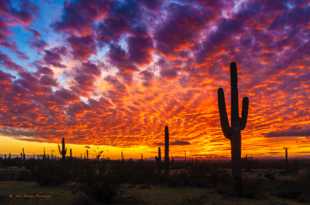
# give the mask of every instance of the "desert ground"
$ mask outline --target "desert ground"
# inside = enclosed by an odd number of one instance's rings
[[[305,168],[309,162],[304,160],[292,161],[288,170],[281,160],[271,161],[252,161],[244,163],[243,176],[243,196],[235,196],[233,189],[229,166],[229,162],[212,162],[208,161],[192,162],[186,162],[182,161],[172,164],[168,174],[153,161],[117,161],[95,160],[69,160],[65,161],[59,160],[15,160],[2,160],[0,171],[0,204],[26,204],[47,205],[51,204],[64,205],[77,205],[116,204],[174,205],[208,204],[219,205],[233,204],[240,205],[246,204],[269,205],[294,205],[309,204],[310,200],[309,190],[310,178],[309,169]]]

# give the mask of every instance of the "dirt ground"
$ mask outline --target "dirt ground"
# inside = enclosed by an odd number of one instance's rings
[[[251,204],[256,205],[299,205],[308,204],[266,195],[260,199],[235,198],[233,197],[225,196],[225,194],[220,194],[214,190],[202,188],[174,188],[168,187],[139,185],[133,186],[129,185],[125,185],[121,187],[120,195],[120,199],[117,199],[113,204],[122,205],[130,204],[161,205],[195,205],[199,204],[204,205],[247,205]],[[54,187],[41,187],[32,182],[6,181],[8,182],[0,182],[0,205],[28,205],[32,204],[39,205],[72,205],[76,196],[71,192],[68,186]]]

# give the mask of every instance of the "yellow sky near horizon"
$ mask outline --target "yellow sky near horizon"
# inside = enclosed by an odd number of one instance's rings
[[[268,138],[264,139],[264,143],[268,145],[263,147],[259,146],[255,149],[249,149],[249,144],[252,144],[252,148],[255,144],[260,144],[263,139],[248,139],[243,142],[242,155],[257,158],[262,158],[283,157],[284,153],[283,147],[285,146],[289,148],[289,156],[298,158],[301,157],[306,157],[310,156],[310,148],[307,146],[301,147],[301,144],[308,138],[304,137],[304,138],[293,139],[287,138]],[[122,147],[102,145],[66,144],[68,150],[67,155],[69,155],[69,149],[72,148],[74,157],[85,157],[87,146],[89,150],[89,157],[94,159],[98,152],[102,150],[104,158],[116,159],[120,159],[122,151],[124,153],[125,159],[140,159],[142,153],[145,160],[146,159],[153,159],[157,154],[157,147],[143,146],[138,146]],[[30,156],[33,155],[42,155],[45,148],[47,154],[59,157],[58,147],[56,143],[29,141],[21,140],[6,136],[0,135],[0,154],[6,154],[19,155],[24,147],[26,155]],[[202,158],[206,159],[221,158],[230,158],[230,150],[229,141],[227,140],[225,144],[225,149],[222,145],[217,148],[210,147],[208,152],[208,148],[204,148],[205,152],[199,152],[191,151],[194,145],[181,146],[170,145],[170,157],[183,157],[186,151],[187,158]],[[164,155],[164,149],[162,146],[162,155]]]
[[[123,152],[126,159],[133,158],[140,158],[142,153],[147,153],[147,156],[152,156],[157,151],[150,147],[144,146],[135,146],[127,148],[117,147],[113,146],[97,145],[87,145],[67,144],[68,151],[67,152],[68,156],[70,147],[73,151],[73,156],[78,157],[85,156],[87,147],[89,147],[89,157],[94,158],[99,151],[103,150],[103,157],[107,158],[116,159],[120,159],[120,153]],[[44,149],[46,150],[46,154],[50,155],[59,156],[58,145],[55,143],[40,142],[19,140],[11,137],[0,135],[0,154],[6,154],[10,153],[13,155],[19,155],[24,147],[26,155],[39,155],[43,154]]]

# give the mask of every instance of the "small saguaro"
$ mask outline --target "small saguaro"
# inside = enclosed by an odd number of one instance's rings
[[[125,160],[123,152],[121,152],[121,161],[124,162]]]
[[[46,149],[44,147],[43,152],[43,154],[42,159],[45,160],[46,158]]]
[[[70,148],[70,159],[73,159],[73,155],[72,148]]]
[[[22,160],[25,160],[26,158],[25,152],[24,148],[22,148],[21,157]]]
[[[162,148],[158,147],[158,152],[156,158],[155,156],[155,160],[158,162],[161,162],[161,149]]]
[[[62,146],[58,145],[58,149],[60,154],[62,158],[62,160],[65,160],[66,156],[67,150],[65,142],[65,138],[63,137],[61,141],[61,145]]]
[[[89,157],[89,151],[90,150],[86,149],[86,158],[88,161]]]
[[[284,147],[283,149],[285,150],[285,164],[287,170],[288,168],[288,147]]]

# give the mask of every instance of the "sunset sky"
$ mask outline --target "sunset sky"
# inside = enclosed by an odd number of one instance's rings
[[[19,154],[23,146],[27,154],[42,154],[44,146],[49,153],[58,153],[56,144],[64,137],[76,156],[84,154],[86,145],[90,146],[92,156],[102,148],[106,157],[119,158],[121,150],[129,158],[154,157],[164,138],[164,126],[169,125],[172,157],[183,156],[186,150],[188,157],[230,157],[230,144],[221,131],[217,107],[217,88],[224,87],[227,106],[230,106],[229,73],[229,62],[237,61],[239,76],[239,97],[248,96],[250,100],[249,116],[246,129],[242,133],[243,145],[243,156],[262,157],[281,157],[284,152],[283,147],[288,147],[290,156],[301,157],[310,156],[310,0],[237,0],[233,1],[217,0],[44,0],[0,0],[0,153]]]

